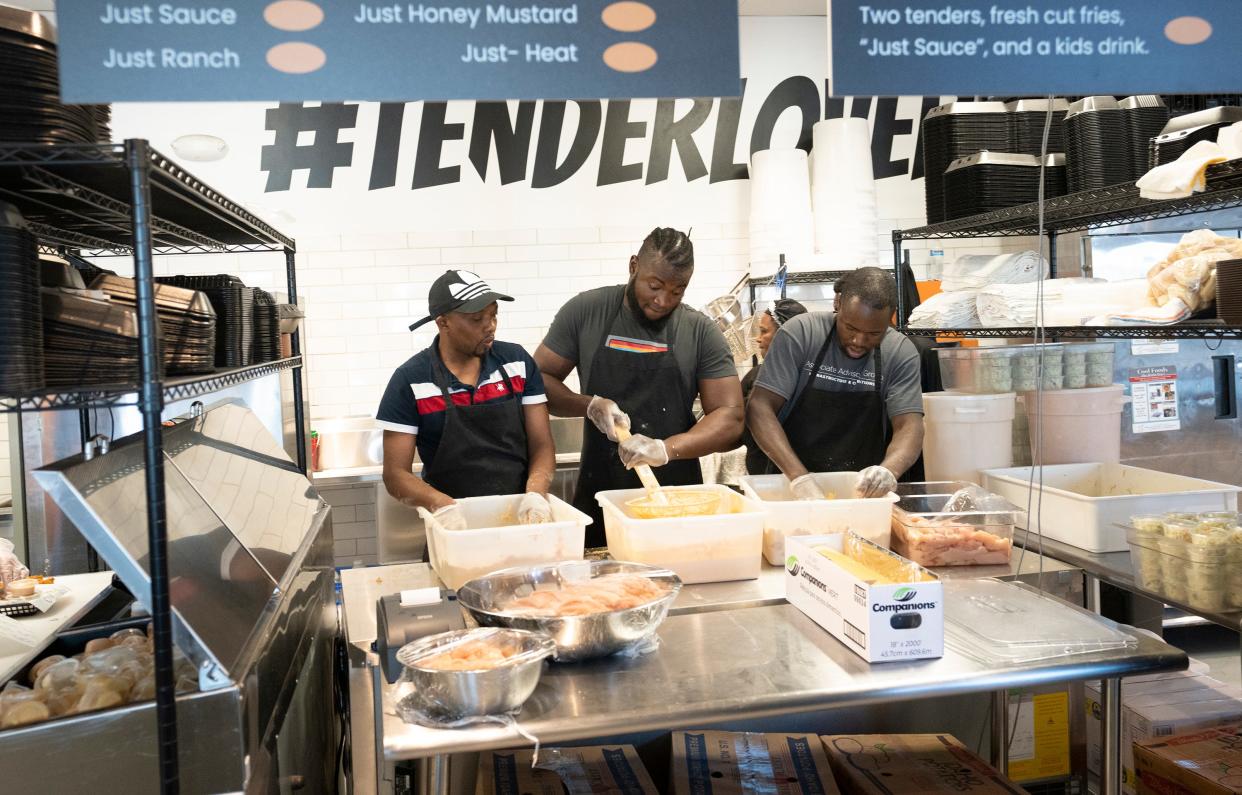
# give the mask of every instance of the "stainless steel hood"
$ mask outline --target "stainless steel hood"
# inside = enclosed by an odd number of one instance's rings
[[[227,403],[164,427],[164,457],[170,588],[176,644],[198,668],[201,689],[220,688],[235,679],[266,613],[275,610],[293,554],[308,534],[314,535],[327,519],[328,508],[273,437],[247,408]],[[141,433],[115,442],[108,452],[88,458],[81,454],[35,471],[34,477],[126,584],[140,604],[150,610],[146,501]]]

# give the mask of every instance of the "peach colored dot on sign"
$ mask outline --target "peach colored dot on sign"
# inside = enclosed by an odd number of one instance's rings
[[[289,42],[273,46],[267,53],[266,60],[270,66],[276,70],[292,74],[303,74],[315,71],[322,67],[326,61],[326,55],[323,50],[312,44],[301,42]]]
[[[319,6],[308,0],[278,0],[269,4],[264,11],[264,18],[267,23],[275,28],[286,31],[303,31],[311,29],[321,24],[324,18],[324,12]]]
[[[623,32],[635,32],[644,30],[652,26],[656,20],[656,11],[645,3],[628,0],[624,0],[604,7],[601,17],[604,24],[611,29]]]
[[[1175,43],[1185,45],[1197,45],[1207,40],[1213,34],[1212,26],[1206,19],[1192,16],[1184,16],[1172,20],[1166,24],[1164,31],[1167,38]]]
[[[607,66],[617,71],[630,73],[644,71],[654,66],[658,59],[658,54],[651,46],[638,42],[621,42],[608,47],[603,54],[603,60]]]

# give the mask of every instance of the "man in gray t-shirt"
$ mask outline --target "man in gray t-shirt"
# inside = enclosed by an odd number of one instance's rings
[[[862,268],[840,280],[835,312],[817,312],[795,317],[781,327],[769,349],[747,407],[748,428],[761,448],[789,479],[795,496],[804,499],[823,498],[808,473],[814,471],[860,470],[859,496],[880,496],[895,487],[896,481],[920,457],[923,435],[920,357],[912,342],[889,326],[896,296],[892,276],[877,268]]]

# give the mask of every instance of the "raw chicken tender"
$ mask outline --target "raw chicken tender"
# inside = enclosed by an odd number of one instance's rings
[[[418,660],[416,664],[418,668],[446,671],[465,671],[489,669],[501,666],[516,654],[514,648],[490,640],[475,640],[461,643],[442,653]]]
[[[583,582],[572,583],[558,590],[540,590],[514,600],[504,607],[506,612],[541,617],[582,616],[633,608],[655,601],[668,592],[661,584],[643,576],[630,574],[608,575]]]
[[[992,565],[1009,563],[1013,540],[993,534],[974,525],[946,520],[931,520],[917,515],[901,519],[894,517],[892,525],[894,551],[925,566]]]

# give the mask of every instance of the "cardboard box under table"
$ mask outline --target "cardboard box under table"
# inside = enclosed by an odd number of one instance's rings
[[[904,735],[835,735],[822,737],[837,783],[845,795],[936,795],[952,793],[968,793],[972,795],[1026,795],[1026,791],[1011,782],[950,735],[926,734]]]
[[[750,795],[760,793],[775,795],[839,795],[822,743],[815,734],[794,734],[711,731],[688,731],[672,733],[673,780],[672,795]]]
[[[1141,795],[1235,795],[1242,792],[1242,726],[1235,725],[1190,734],[1144,741],[1133,745],[1138,777],[1137,792]]]
[[[943,586],[934,575],[914,563],[885,550],[854,534],[823,535],[787,538],[786,584],[788,601],[870,663],[943,657],[944,641]],[[883,554],[926,579],[899,584],[872,584],[840,566],[818,551],[822,548],[841,553],[846,543],[856,543]]]
[[[531,749],[489,752],[481,755],[475,795],[503,795],[507,793],[531,795],[658,795],[659,792],[632,745],[560,748],[545,748],[540,751],[537,767],[532,767],[534,753]]]

